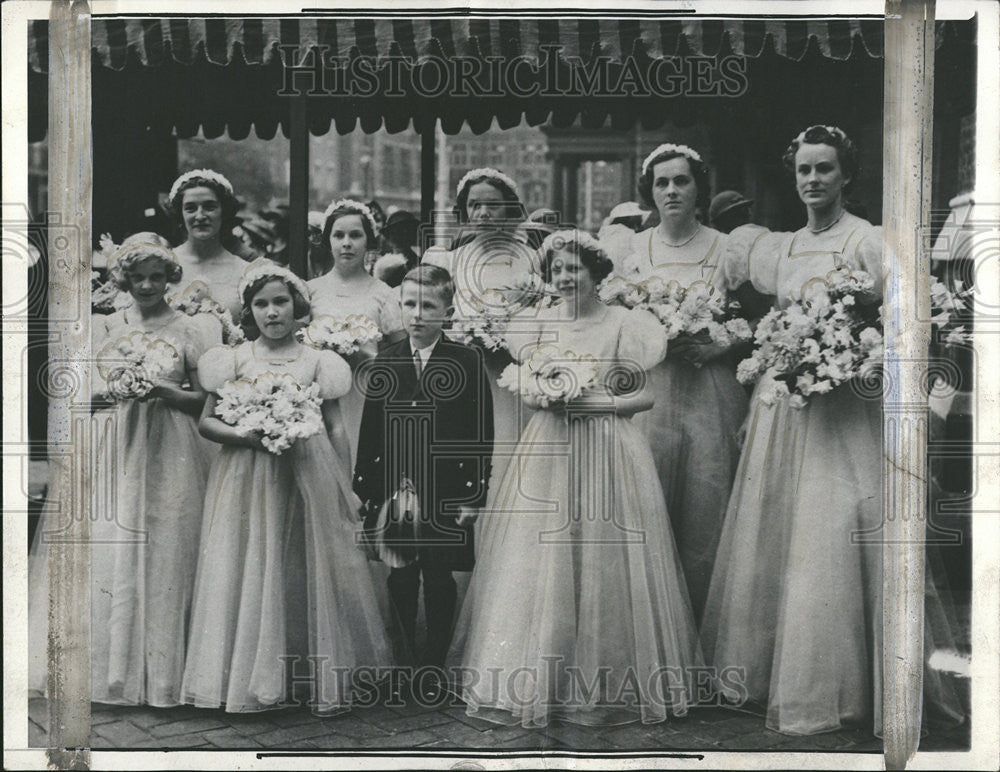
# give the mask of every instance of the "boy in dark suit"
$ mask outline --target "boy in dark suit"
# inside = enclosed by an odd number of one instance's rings
[[[493,445],[493,409],[488,379],[479,350],[448,340],[441,331],[453,312],[454,285],[448,270],[424,264],[406,273],[401,285],[402,321],[409,338],[384,348],[368,367],[368,391],[361,425],[353,488],[365,503],[366,530],[373,534],[380,507],[408,480],[414,484],[420,512],[406,544],[399,544],[399,528],[393,534],[408,565],[392,568],[388,581],[390,597],[397,613],[408,650],[414,653],[418,595],[422,576],[427,629],[426,648],[416,664],[443,667],[451,639],[456,603],[456,587],[451,571],[471,571],[474,563],[473,524],[486,499]]]

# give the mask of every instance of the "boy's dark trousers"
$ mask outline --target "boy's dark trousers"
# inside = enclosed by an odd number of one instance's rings
[[[444,667],[452,635],[457,595],[456,584],[449,569],[435,565],[422,565],[418,562],[402,568],[392,568],[388,580],[388,587],[391,601],[398,616],[409,660],[416,666],[429,666]],[[418,656],[416,644],[416,625],[421,577],[423,583],[424,605],[426,620],[426,643]]]

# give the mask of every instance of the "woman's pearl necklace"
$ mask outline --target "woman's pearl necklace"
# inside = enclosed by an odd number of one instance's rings
[[[845,210],[841,210],[840,214],[831,222],[825,226],[817,229],[810,227],[808,229],[811,233],[816,234],[821,233],[830,229],[835,225],[842,219]]]
[[[666,246],[674,248],[679,248],[684,246],[691,242],[699,233],[701,229],[701,225],[699,223],[689,238],[679,243],[672,243],[666,240],[666,239],[659,230],[657,231],[660,239]]]

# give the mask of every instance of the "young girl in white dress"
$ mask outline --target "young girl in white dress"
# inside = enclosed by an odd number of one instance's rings
[[[169,370],[156,375],[152,390],[142,398],[126,398],[118,378],[103,382],[95,365],[95,392],[120,399],[113,408],[97,411],[91,420],[95,438],[92,489],[94,517],[91,528],[91,664],[92,698],[94,702],[171,707],[181,704],[180,691],[209,457],[209,444],[199,436],[196,421],[206,397],[199,384],[197,365],[206,340],[221,342],[221,326],[208,315],[190,317],[169,307],[164,298],[169,285],[180,283],[183,274],[164,238],[152,233],[138,233],[124,240],[109,266],[113,282],[132,296],[132,305],[109,316],[93,318],[93,351],[100,364],[119,340],[141,333],[153,342],[165,343],[178,355]],[[31,687],[43,691],[47,594],[46,539],[58,539],[58,513],[46,512],[38,531],[32,557],[31,632],[32,652]]]
[[[740,667],[745,675],[743,696],[767,706],[767,727],[787,734],[810,734],[836,730],[850,722],[866,722],[882,735],[882,492],[882,417],[880,395],[862,396],[850,383],[810,397],[804,407],[791,407],[787,396],[769,405],[758,398],[760,383],[749,413],[747,437],[726,516],[702,627],[702,639],[709,662],[717,668]],[[808,225],[793,233],[765,233],[745,226],[732,232],[724,263],[729,288],[750,281],[758,292],[776,296],[779,308],[801,298],[806,289],[836,269],[863,271],[875,278],[873,304],[881,297],[882,231],[843,209],[843,190],[857,175],[857,149],[837,127],[814,126],[801,133],[785,152],[785,164],[794,175],[799,195],[807,209]],[[962,709],[953,686],[939,672],[924,668],[924,697],[928,715],[960,721]],[[925,640],[928,650],[954,647],[943,601],[929,577],[926,598]]]
[[[310,707],[316,714],[330,714],[351,707],[355,689],[350,675],[361,665],[383,666],[391,663],[387,632],[366,558],[357,545],[360,503],[352,491],[348,446],[336,403],[351,387],[351,371],[343,359],[331,351],[319,351],[298,343],[293,336],[296,320],[309,314],[309,293],[304,283],[287,269],[261,260],[249,268],[240,285],[244,328],[251,340],[235,348],[217,348],[205,353],[200,363],[203,386],[209,393],[200,423],[203,435],[224,445],[209,474],[183,693],[184,702],[206,707],[224,707],[228,712],[255,711],[284,707],[301,698],[288,688],[292,677],[311,681]],[[269,373],[289,374],[301,387],[319,384],[325,431],[299,440],[279,456],[265,450],[258,435],[247,434],[215,417],[218,389],[239,378],[251,379]]]
[[[323,263],[332,261],[333,267],[329,272],[308,282],[312,298],[313,319],[327,314],[340,319],[352,314],[366,316],[377,325],[383,336],[382,345],[401,339],[404,335],[401,316],[399,291],[368,274],[364,266],[365,255],[376,246],[377,226],[374,215],[366,204],[349,199],[342,199],[332,203],[325,211],[321,245],[324,254]],[[340,399],[341,412],[350,443],[352,470],[358,445],[358,438],[365,397],[363,384],[355,383],[350,392]],[[353,371],[357,373],[362,363],[376,357],[377,345],[372,341],[349,359]]]
[[[653,404],[649,391],[635,386],[643,373],[664,357],[666,334],[651,314],[601,304],[595,287],[611,271],[611,263],[593,238],[578,231],[560,231],[548,237],[542,247],[544,269],[564,300],[542,314],[535,345],[552,342],[560,349],[597,358],[601,385],[565,406],[537,410],[525,429],[506,472],[490,495],[480,523],[483,543],[457,625],[450,661],[463,682],[456,685],[471,714],[504,723],[540,726],[555,718],[584,724],[651,723],[685,713],[694,700],[688,677],[702,660],[686,588],[649,445],[630,417]]]

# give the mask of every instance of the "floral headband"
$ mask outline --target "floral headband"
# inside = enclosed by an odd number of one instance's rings
[[[513,179],[498,170],[491,167],[484,167],[470,170],[461,179],[458,184],[456,191],[456,196],[460,196],[464,188],[473,180],[483,178],[493,179],[498,181],[509,188],[516,196],[519,195],[518,187]]]
[[[839,127],[828,125],[814,125],[803,130],[793,141],[794,142],[800,144],[804,143],[806,134],[814,129],[820,128],[824,129],[830,134],[842,141],[846,138],[846,134]]]
[[[266,258],[259,258],[250,264],[244,272],[238,286],[239,299],[243,302],[246,290],[257,280],[266,277],[284,281],[291,285],[307,301],[311,300],[310,292],[305,282],[290,270]]]
[[[688,146],[669,143],[664,143],[659,146],[648,155],[643,162],[641,168],[641,174],[645,175],[651,163],[657,156],[669,152],[676,153],[694,161],[702,162],[702,158],[699,153]]]
[[[376,219],[371,209],[364,203],[351,199],[338,199],[330,204],[325,211],[323,216],[324,224],[333,212],[339,209],[349,210],[361,215],[367,219],[371,227],[373,234],[377,236],[380,230]]]
[[[210,169],[196,169],[183,174],[176,179],[171,188],[168,197],[168,201],[172,204],[179,192],[182,185],[192,179],[201,179],[213,182],[219,185],[224,189],[232,196],[234,195],[233,187],[227,178],[221,174]]]
[[[540,250],[543,255],[552,250],[569,250],[573,245],[594,250],[606,257],[606,251],[599,241],[588,232],[575,229],[568,229],[554,232],[546,237],[542,243]]]

